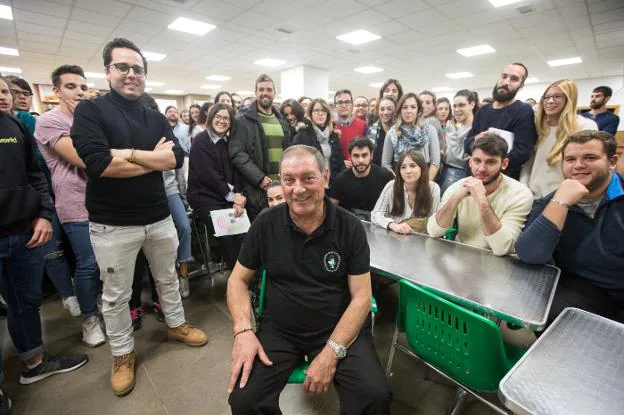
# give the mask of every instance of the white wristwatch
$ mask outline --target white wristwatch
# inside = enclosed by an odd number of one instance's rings
[[[338,359],[343,359],[347,354],[347,348],[344,346],[337,343],[331,339],[327,340],[327,345],[331,347],[334,351],[336,354]]]

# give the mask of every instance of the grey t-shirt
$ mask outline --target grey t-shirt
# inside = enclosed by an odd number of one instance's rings
[[[584,211],[586,215],[592,218],[594,218],[595,213],[602,199],[603,198],[597,198],[599,199],[591,200],[584,200],[577,202],[577,206],[578,206]]]

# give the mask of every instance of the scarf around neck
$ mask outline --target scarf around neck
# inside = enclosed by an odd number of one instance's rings
[[[312,124],[313,129],[318,140],[323,154],[324,158],[328,160],[331,156],[331,147],[329,143],[329,135],[330,135],[328,126],[322,130],[314,124]]]
[[[397,137],[395,148],[395,161],[399,160],[401,155],[407,151],[414,150],[420,151],[428,144],[429,140],[427,132],[428,128],[426,123],[422,128],[416,124],[413,128],[408,128],[403,125],[400,126],[400,136]]]

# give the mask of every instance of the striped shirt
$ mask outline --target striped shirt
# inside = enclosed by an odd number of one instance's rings
[[[265,143],[268,149],[269,169],[267,173],[269,177],[273,180],[278,179],[279,167],[279,163],[283,150],[282,144],[284,139],[284,133],[281,125],[275,114],[267,115],[258,111],[257,115],[264,132]]]

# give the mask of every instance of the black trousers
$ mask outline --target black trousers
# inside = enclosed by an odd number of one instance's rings
[[[562,275],[559,282],[553,301],[548,320],[548,325],[567,307],[574,307],[582,309],[622,323],[624,323],[624,289],[618,290],[610,290],[599,287],[587,280],[579,277]]]
[[[281,414],[279,407],[279,396],[286,384],[289,376],[293,369],[303,358],[306,353],[311,361],[321,352],[329,335],[306,338],[306,335],[291,336],[275,328],[271,323],[264,319],[257,335],[273,365],[266,366],[256,358],[247,385],[240,390],[238,380],[234,391],[230,394],[229,401],[233,415],[262,414]],[[370,329],[365,328],[348,350],[347,356],[339,361],[333,382],[338,394],[340,402],[341,414],[365,415],[389,414],[392,396],[381,365],[376,354]]]
[[[232,271],[237,260],[244,238],[244,234],[240,235],[224,236],[217,238],[219,245],[219,249],[222,257],[229,269]],[[194,211],[195,214],[206,224],[207,230],[212,236],[214,233],[214,229],[210,215],[211,208],[201,208]]]

